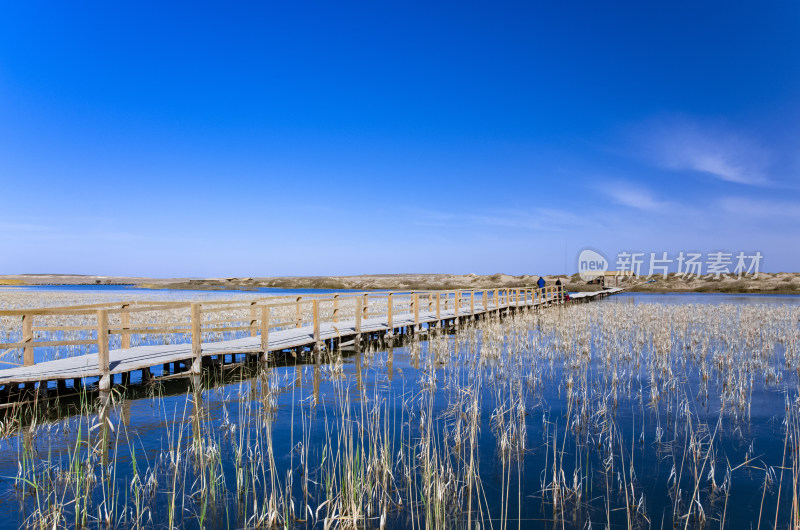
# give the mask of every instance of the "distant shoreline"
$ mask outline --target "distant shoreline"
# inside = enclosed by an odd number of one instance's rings
[[[223,290],[252,291],[262,288],[295,289],[368,290],[392,290],[401,291],[446,289],[483,289],[529,287],[535,285],[539,277],[535,275],[516,276],[501,274],[486,275],[416,274],[392,274],[345,276],[212,278],[155,278],[102,276],[55,275],[0,275],[0,286],[122,286],[135,288],[216,291]],[[666,277],[658,276],[649,281],[645,278],[627,278],[619,282],[619,286],[631,292],[664,293],[800,294],[800,273],[761,273],[758,278],[746,277],[739,279],[730,277],[717,279],[705,277],[687,279],[671,274]],[[572,276],[560,275],[545,275],[546,285],[553,285],[559,278],[569,291],[582,291],[601,290],[601,285],[584,283],[577,274]]]

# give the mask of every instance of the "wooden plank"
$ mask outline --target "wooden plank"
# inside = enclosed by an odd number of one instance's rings
[[[186,324],[184,327],[176,328],[167,328],[167,329],[143,327],[134,327],[125,329],[117,328],[111,328],[108,332],[112,335],[121,335],[124,337],[129,337],[134,334],[149,335],[178,334],[191,332],[190,324]],[[248,327],[241,327],[238,329],[249,329],[249,325]],[[218,328],[221,329],[233,329],[231,328]]]
[[[53,347],[62,346],[85,345],[91,345],[96,344],[97,340],[87,339],[85,340],[72,340],[50,341],[21,342],[19,343],[0,343],[0,349],[21,349],[33,351],[33,348],[38,347]],[[33,366],[33,361],[29,364],[25,364],[25,366]]]
[[[36,326],[32,327],[33,332],[38,331],[93,331],[97,328],[94,326]]]
[[[118,312],[122,310],[116,309],[117,303],[100,303],[95,304],[41,308],[36,308],[12,310],[0,310],[0,316],[21,316],[28,314],[37,316],[50,315],[80,315],[95,314],[97,309],[113,306],[108,312]],[[140,301],[135,303],[138,305],[152,305],[156,307],[143,310],[153,310],[161,306],[185,305],[185,302],[152,302]]]

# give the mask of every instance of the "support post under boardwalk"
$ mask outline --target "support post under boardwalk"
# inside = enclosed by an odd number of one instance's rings
[[[100,379],[98,387],[100,391],[110,391],[111,383],[109,371],[110,366],[109,359],[109,341],[108,318],[108,314],[107,310],[98,310],[97,315],[97,331],[98,353],[98,365],[100,373]]]
[[[201,346],[202,342],[201,325],[201,307],[199,303],[191,303],[191,309],[192,363],[191,374],[201,374],[202,370],[202,357]]]

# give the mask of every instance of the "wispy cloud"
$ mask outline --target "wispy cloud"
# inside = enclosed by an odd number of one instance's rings
[[[57,228],[49,225],[45,225],[27,222],[11,221],[6,221],[0,220],[0,233],[5,232],[7,234],[11,232],[48,232],[53,231]]]
[[[416,224],[425,226],[456,227],[494,229],[498,228],[528,231],[553,231],[557,232],[590,226],[596,226],[597,221],[587,219],[573,212],[556,208],[535,207],[528,210],[500,210],[465,212],[450,212],[422,211],[415,213]]]
[[[599,190],[609,196],[612,200],[618,204],[650,212],[663,212],[675,206],[670,202],[657,199],[651,191],[638,185],[622,181],[617,181],[601,188]]]
[[[755,199],[740,197],[725,197],[719,201],[720,208],[728,213],[747,218],[759,217],[768,218],[800,218],[800,203],[791,201],[777,200]]]
[[[645,124],[636,128],[635,135],[644,155],[651,163],[667,169],[682,171],[686,170],[699,172],[727,182],[756,186],[765,186],[771,184],[768,172],[771,159],[770,153],[756,141],[744,134],[719,126],[698,123],[684,118],[672,118]]]

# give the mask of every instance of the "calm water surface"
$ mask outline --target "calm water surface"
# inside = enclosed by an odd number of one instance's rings
[[[345,351],[335,364],[276,366],[256,374],[246,371],[194,394],[190,385],[152,386],[149,397],[130,399],[117,395],[107,419],[91,413],[24,427],[0,443],[0,511],[7,526],[18,527],[44,520],[59,526],[75,527],[75,498],[88,497],[87,526],[99,526],[110,506],[117,526],[166,526],[239,528],[256,525],[270,495],[279,497],[280,525],[323,528],[331,476],[362,490],[374,487],[389,510],[361,511],[356,527],[389,528],[479,526],[496,528],[713,527],[756,528],[760,512],[765,527],[788,528],[793,490],[791,456],[797,456],[797,439],[787,432],[787,412],[798,399],[797,367],[782,365],[786,344],[775,344],[768,354],[773,380],[760,368],[728,380],[723,369],[711,368],[708,380],[701,377],[703,360],[690,352],[710,337],[709,351],[730,349],[744,359],[744,343],[725,343],[724,327],[751,325],[710,319],[686,325],[692,334],[687,346],[677,335],[678,325],[626,321],[623,332],[611,335],[600,320],[575,325],[589,332],[584,362],[561,352],[581,341],[563,331],[569,324],[553,315],[502,326],[500,335],[468,330],[460,336],[360,352]],[[800,308],[800,297],[714,294],[657,294],[623,293],[597,303],[575,306],[610,322],[613,315],[689,317],[704,310],[663,313],[660,305]],[[463,426],[469,419],[468,393],[479,392],[475,468],[480,480],[468,520],[465,474]],[[392,475],[385,490],[362,478],[375,470],[357,470],[378,447],[384,446]],[[671,340],[668,376],[647,363],[664,329]],[[743,408],[722,400],[733,381],[749,381]],[[442,482],[435,489],[426,481],[420,455],[436,459]],[[81,489],[64,477],[77,461],[95,478]],[[477,368],[471,348],[485,349],[490,341],[501,354]],[[428,497],[440,494],[449,511],[441,521],[427,509]],[[604,351],[638,350],[637,354],[604,362]],[[198,456],[192,447],[202,447],[209,471],[189,462]],[[775,333],[797,337],[797,318]],[[340,511],[331,516],[332,527],[349,527]],[[202,493],[200,484],[214,479],[217,493]],[[378,442],[369,441],[370,433],[382,435]],[[354,467],[342,466],[349,453]],[[723,326],[713,334],[702,327]],[[365,503],[381,506],[379,497]],[[650,404],[654,391],[663,396]],[[267,438],[274,453],[270,464]]]

